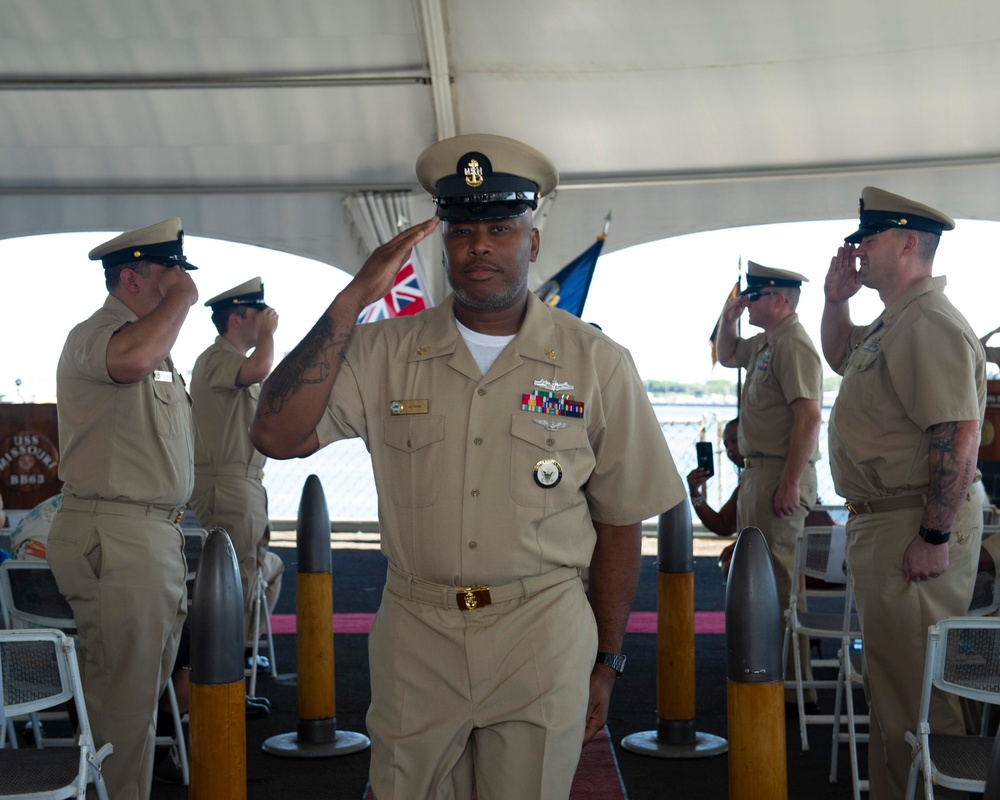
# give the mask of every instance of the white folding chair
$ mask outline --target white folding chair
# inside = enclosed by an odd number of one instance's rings
[[[806,526],[797,540],[789,607],[785,613],[786,625],[783,646],[783,656],[786,660],[790,649],[793,658],[795,678],[789,682],[795,687],[802,750],[809,750],[807,724],[832,724],[839,714],[807,714],[804,705],[804,689],[835,689],[839,682],[835,679],[803,680],[804,668],[800,646],[802,636],[808,642],[813,639],[836,641],[839,645],[844,630],[844,606],[846,595],[846,577],[843,558],[845,535],[842,526]],[[796,588],[800,581],[808,577],[820,582],[822,588],[806,589],[807,600],[819,601],[826,609],[813,611],[799,608]],[[813,659],[809,650],[811,667],[839,669],[839,659]],[[855,638],[860,638],[860,627],[855,613],[849,616],[850,630]]]
[[[45,562],[9,560],[0,564],[0,600],[5,627],[19,629],[40,627],[56,629],[75,636],[76,630],[71,607],[59,590],[49,565]],[[181,766],[183,785],[189,784],[189,765],[181,717],[172,680],[167,680],[165,691],[174,724],[174,736],[156,736],[156,744],[162,746],[176,745]],[[35,718],[32,728],[36,749],[61,743],[63,740],[42,736],[42,727]]]
[[[919,775],[923,776],[925,798],[932,800],[935,785],[966,792],[983,793],[992,761],[994,738],[990,736],[940,734],[933,731],[929,721],[931,694],[934,689],[970,699],[993,704],[1000,702],[1000,617],[948,617],[929,627],[921,701],[916,731],[905,733],[905,739],[912,749],[912,760],[906,795],[909,800],[915,796]]]
[[[35,713],[73,701],[77,716],[77,736],[69,746],[40,749],[0,750],[0,798],[59,800],[63,798],[85,798],[88,784],[93,785],[100,800],[108,798],[101,771],[102,762],[114,749],[109,742],[97,750],[94,742],[84,700],[73,639],[54,629],[29,629],[25,630],[0,630],[0,685],[2,689],[2,707],[6,715],[17,716]]]
[[[863,687],[862,666],[862,639],[857,637],[851,626],[856,624],[853,599],[853,585],[848,574],[845,599],[841,644],[838,655],[839,663],[838,680],[835,703],[832,741],[830,782],[835,783],[837,779],[839,744],[846,741],[849,747],[853,799],[860,800],[860,792],[868,792],[868,780],[859,778],[858,743],[870,741],[868,731],[859,731],[859,726],[869,726],[869,715],[855,713],[854,690]],[[842,707],[846,704],[847,728],[846,734],[840,731],[843,718]]]
[[[251,651],[250,666],[244,671],[249,679],[248,693],[249,697],[256,697],[256,683],[258,667],[258,657],[261,647],[261,637],[264,636],[264,645],[269,659],[268,670],[273,680],[277,678],[277,670],[271,625],[270,610],[268,606],[266,595],[269,583],[264,578],[262,570],[258,569],[250,590],[251,598],[251,616],[253,626],[250,637],[245,645]]]

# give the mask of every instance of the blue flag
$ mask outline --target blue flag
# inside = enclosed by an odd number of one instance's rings
[[[578,317],[582,314],[593,274],[606,237],[602,234],[593,245],[536,290],[536,295],[548,305],[562,309]]]

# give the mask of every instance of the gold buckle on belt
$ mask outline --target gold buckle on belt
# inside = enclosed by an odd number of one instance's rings
[[[859,514],[873,513],[870,504],[866,501],[856,503],[846,502],[845,505],[851,515],[861,515]]]
[[[490,594],[490,587],[484,585],[470,587],[456,590],[456,595],[457,603],[460,610],[469,611],[482,607],[490,605],[492,601]]]

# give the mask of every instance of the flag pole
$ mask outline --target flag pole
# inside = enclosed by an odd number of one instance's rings
[[[741,409],[742,385],[742,367],[737,367],[737,417],[739,417]],[[742,289],[742,255],[740,254],[738,258],[737,295]],[[737,338],[740,338],[742,314],[737,321]]]

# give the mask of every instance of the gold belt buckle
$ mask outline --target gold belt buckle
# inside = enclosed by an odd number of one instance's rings
[[[490,595],[490,587],[486,585],[482,585],[456,590],[456,597],[459,609],[465,611],[470,611],[482,606],[490,605],[492,602]]]

